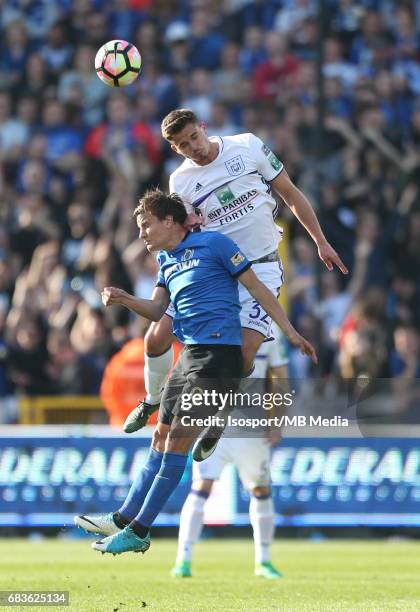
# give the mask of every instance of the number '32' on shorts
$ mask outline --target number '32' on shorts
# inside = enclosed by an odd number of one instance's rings
[[[241,306],[241,311],[240,315],[241,327],[255,330],[259,332],[268,339],[272,337],[271,329],[272,323],[271,318],[240,282],[239,284],[239,299]],[[265,284],[277,298],[284,280],[284,274],[281,262],[275,261],[276,262],[256,263],[252,265],[252,269],[255,273],[261,282]],[[173,319],[175,315],[175,309],[171,302],[165,313]]]

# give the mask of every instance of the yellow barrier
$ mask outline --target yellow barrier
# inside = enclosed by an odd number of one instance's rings
[[[20,412],[20,424],[25,425],[40,425],[50,423],[80,423],[95,422],[108,423],[108,418],[107,413],[101,400],[98,396],[38,396],[36,397],[22,397],[19,402]],[[66,410],[66,414],[62,413]]]
[[[280,293],[280,303],[286,312],[288,312],[288,304],[286,288],[285,288],[288,271],[288,260],[289,238],[289,223],[285,220],[281,219],[277,219],[276,223],[283,228],[283,238],[279,244],[278,251],[281,259],[284,272],[284,282],[283,287]]]

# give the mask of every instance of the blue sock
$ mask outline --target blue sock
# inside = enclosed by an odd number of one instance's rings
[[[142,506],[157,473],[159,472],[164,454],[151,448],[147,459],[136,479],[135,479],[125,500],[123,505],[118,511],[123,518],[130,521],[134,518]]]
[[[140,511],[135,518],[135,522],[143,526],[150,527],[172,493],[180,482],[187,463],[188,456],[175,453],[168,453],[167,451],[164,455],[161,467],[158,474],[157,474]]]

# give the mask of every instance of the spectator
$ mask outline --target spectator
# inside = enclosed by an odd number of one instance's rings
[[[48,354],[46,348],[42,329],[40,323],[28,313],[22,313],[16,334],[16,341],[9,347],[8,358],[8,375],[16,394],[39,395],[51,393],[53,390],[53,384],[51,379],[47,372]]]
[[[339,38],[326,38],[324,45],[324,62],[323,69],[324,75],[328,78],[339,78],[343,83],[346,89],[349,90],[353,87],[360,73],[357,65],[351,63],[344,58],[343,50],[343,46]]]
[[[255,25],[251,25],[244,30],[244,39],[239,54],[239,64],[242,71],[246,74],[252,73],[257,65],[263,62],[266,58],[266,50],[264,46],[264,32],[261,27]]]
[[[346,48],[350,48],[353,40],[360,30],[361,22],[362,17],[365,11],[365,7],[358,3],[356,3],[352,0],[338,0],[338,6],[335,14],[332,20],[332,26],[334,30],[338,32],[340,38],[344,43]]]
[[[409,6],[405,5],[401,5],[395,9],[393,24],[393,33],[395,45],[395,57],[399,60],[417,60],[420,49],[420,39],[419,32],[416,31],[415,21],[415,17]]]
[[[190,58],[190,66],[194,69],[198,68],[211,70],[220,66],[220,58],[224,42],[223,38],[217,33],[212,31],[212,16],[204,9],[197,8],[193,12],[191,18]]]
[[[420,378],[420,334],[416,327],[408,325],[399,325],[394,332],[394,345],[395,347],[390,356],[390,371],[391,375],[397,377]]]
[[[26,27],[23,21],[17,19],[10,22],[6,28],[5,37],[5,42],[0,61],[0,72],[2,75],[2,81],[6,81],[8,84],[13,85],[17,83],[28,59],[30,52],[30,44],[28,39]]]
[[[227,135],[237,134],[241,132],[240,127],[231,122],[230,119],[227,105],[222,102],[217,101],[212,104],[211,115],[208,127],[209,134],[222,136]]]
[[[83,358],[78,355],[71,342],[68,333],[65,329],[56,329],[52,328],[48,335],[47,345],[49,358],[49,362],[47,366],[48,375],[54,382],[54,393],[61,395],[84,395],[97,394],[98,390],[95,384],[95,377],[96,373],[92,370],[92,365],[88,360]]]
[[[42,120],[44,125],[39,132],[46,137],[46,159],[49,164],[64,172],[74,170],[79,163],[83,144],[83,140],[82,135],[79,130],[68,126],[65,107],[58,100],[50,100],[44,108]]]
[[[103,373],[107,362],[115,352],[117,348],[110,337],[105,326],[104,315],[99,305],[93,307],[83,300],[78,306],[76,319],[72,327],[70,337],[71,342],[76,351],[84,358],[89,365],[92,375],[91,381],[92,385],[92,392],[98,394]]]
[[[68,67],[72,53],[72,48],[69,43],[67,30],[64,23],[56,23],[51,28],[47,36],[47,44],[41,47],[40,54],[46,63],[51,73],[58,74]]]
[[[271,32],[266,35],[265,42],[265,46],[267,53],[267,59],[258,64],[254,72],[255,80],[255,95],[260,99],[269,102],[273,102],[277,97],[283,87],[286,88],[297,78],[297,74],[299,67],[299,61],[289,51],[287,38],[275,32]]]
[[[33,96],[39,100],[51,92],[54,96],[55,90],[54,84],[56,79],[49,73],[47,64],[39,53],[32,53],[28,59],[18,88],[24,93],[22,94]]]
[[[191,82],[189,95],[181,102],[182,107],[191,108],[203,121],[207,122],[210,120],[211,112],[212,100],[215,96],[215,89],[213,86],[211,74],[206,70],[200,68],[194,70],[191,74]]]
[[[183,22],[174,22],[167,27],[165,34],[165,39],[169,47],[168,59],[169,67],[171,72],[178,71],[184,72],[188,70],[189,66],[189,51],[188,42],[190,33],[189,26]]]
[[[366,12],[362,19],[361,30],[361,34],[356,37],[352,43],[350,58],[354,64],[359,64],[361,71],[367,76],[371,76],[376,73],[379,68],[386,67],[393,54],[393,49],[391,45],[391,38],[390,34],[385,28],[380,13],[371,10]]]
[[[22,153],[24,145],[28,142],[29,133],[27,126],[19,119],[13,118],[11,114],[11,97],[9,93],[5,92],[0,92],[0,155],[2,159],[10,161],[18,159]]]
[[[341,338],[338,358],[341,377],[346,378],[356,378],[361,375],[371,378],[385,377],[387,373],[386,352],[386,333],[377,305],[372,304],[371,297],[366,297],[355,304],[352,314],[352,327],[349,327],[349,321],[344,323],[345,332]]]
[[[290,3],[283,8],[277,13],[274,24],[274,29],[283,35],[287,35],[293,37],[306,19],[315,15],[316,6],[313,0],[296,0],[296,3]]]
[[[239,100],[240,88],[240,84],[243,77],[238,65],[239,57],[239,47],[234,43],[227,43],[224,47],[221,54],[221,66],[216,70],[212,80],[211,86],[217,93],[217,98],[226,103],[232,103]]]
[[[401,324],[394,331],[394,348],[391,353],[389,367],[391,376],[393,377],[392,385],[397,406],[400,413],[398,416],[398,423],[408,421],[414,424],[418,424],[419,412],[420,388],[418,382],[420,375],[420,335],[417,327],[407,324]]]
[[[67,215],[69,232],[62,245],[62,258],[63,262],[72,275],[85,270],[89,266],[97,234],[92,212],[87,206],[79,202],[75,201],[69,206]]]
[[[86,153],[95,158],[102,158],[110,168],[115,169],[118,165],[125,177],[132,181],[139,179],[147,181],[153,174],[159,158],[158,148],[155,136],[148,125],[133,121],[130,103],[127,98],[116,93],[107,101],[107,112],[109,121],[98,126],[91,131],[86,142]]]
[[[91,46],[82,44],[78,48],[74,55],[73,65],[73,69],[62,74],[59,80],[58,89],[58,96],[61,103],[70,103],[81,108],[83,123],[88,126],[94,126],[102,120],[104,115],[104,111],[103,107],[110,90],[104,86],[92,70],[96,50]]]

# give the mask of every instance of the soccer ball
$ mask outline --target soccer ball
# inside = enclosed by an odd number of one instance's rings
[[[134,45],[124,40],[113,40],[104,44],[98,51],[95,58],[95,69],[98,77],[107,85],[113,87],[121,87],[129,85],[138,77],[141,69],[141,55]]]

